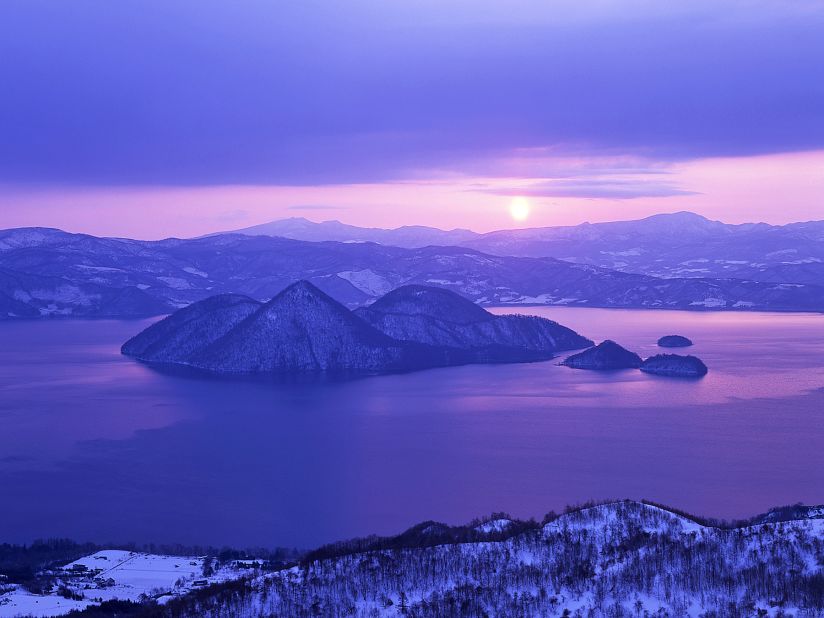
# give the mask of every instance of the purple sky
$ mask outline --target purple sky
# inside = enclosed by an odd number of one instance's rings
[[[0,14],[0,226],[47,225],[78,231],[148,237],[198,234],[292,215],[384,226],[416,223],[483,230],[514,225],[507,211],[512,196],[526,196],[533,207],[528,226],[632,218],[658,212],[690,210],[727,221],[766,220],[774,223],[824,217],[824,3],[818,0],[564,1],[268,2],[4,0]]]

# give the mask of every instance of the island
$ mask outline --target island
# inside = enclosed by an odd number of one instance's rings
[[[693,342],[687,337],[680,335],[666,335],[658,339],[657,345],[660,347],[674,348],[679,347],[688,347],[693,345]]]
[[[680,377],[695,378],[705,376],[708,372],[708,368],[702,360],[694,356],[689,355],[685,356],[673,354],[661,354],[650,357],[644,360],[640,367],[641,371],[652,374],[671,377]]]
[[[628,350],[611,340],[606,340],[596,346],[570,356],[564,360],[562,364],[577,369],[604,370],[630,369],[639,368],[642,363],[641,357],[635,353]]]
[[[370,307],[354,313],[307,281],[297,281],[266,303],[238,294],[216,295],[183,308],[144,330],[122,346],[121,353],[151,364],[179,366],[216,374],[351,373],[382,373],[475,363],[531,362],[550,359],[559,351],[587,347],[592,341],[553,321],[538,317],[496,316],[451,291],[423,286],[410,286],[393,291]]]

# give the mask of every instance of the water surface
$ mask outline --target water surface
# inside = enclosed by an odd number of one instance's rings
[[[780,503],[824,502],[824,316],[807,314],[702,313],[564,308],[523,308],[523,312],[548,316],[594,339],[611,338],[645,356],[658,352],[654,342],[663,334],[685,334],[697,343],[689,351],[705,359],[710,375],[696,381],[661,378],[630,370],[603,374],[558,367],[557,360],[534,364],[458,367],[340,382],[280,383],[196,379],[164,374],[119,355],[120,344],[152,321],[36,321],[0,323],[0,541],[29,541],[38,537],[67,536],[78,540],[309,546],[368,533],[392,533],[429,518],[458,524],[496,510],[536,517],[579,501],[616,497],[649,498],[705,515],[732,517],[750,515]]]

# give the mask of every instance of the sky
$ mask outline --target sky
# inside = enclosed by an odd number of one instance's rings
[[[571,0],[329,1],[33,0],[3,0],[0,9],[0,228],[35,225],[100,234],[150,238],[189,236],[294,216],[384,227],[413,224],[478,230],[640,218],[654,213],[689,210],[726,222],[824,220],[824,0]],[[527,219],[514,221],[509,210],[513,199],[527,200]]]

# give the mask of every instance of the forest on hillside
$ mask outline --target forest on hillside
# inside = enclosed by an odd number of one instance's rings
[[[821,616],[824,612],[824,519],[808,519],[722,526],[708,525],[647,503],[619,502],[568,512],[542,525],[519,527],[507,537],[504,524],[485,540],[412,545],[395,540],[373,541],[327,552],[327,557],[311,556],[293,568],[197,592],[155,610],[166,616],[407,616],[421,618],[448,616],[484,617],[489,616]],[[417,529],[417,538],[425,539],[426,527]]]

